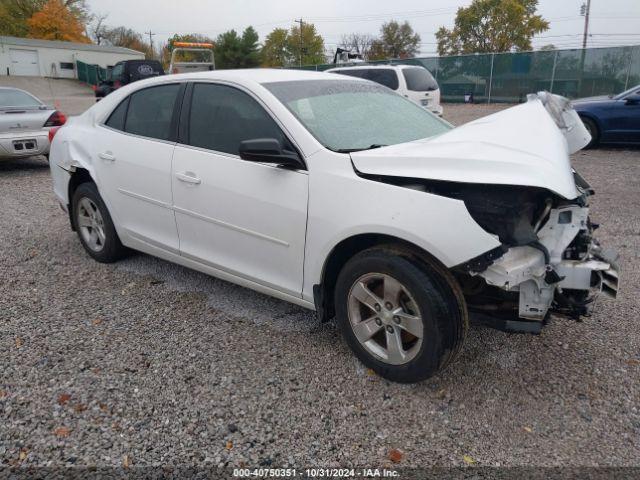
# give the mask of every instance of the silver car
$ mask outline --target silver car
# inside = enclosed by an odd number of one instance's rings
[[[48,159],[50,144],[49,132],[53,128],[62,126],[66,121],[65,115],[52,107],[48,106],[34,96],[27,92],[16,88],[0,87],[0,159],[31,157],[37,155],[45,155]]]

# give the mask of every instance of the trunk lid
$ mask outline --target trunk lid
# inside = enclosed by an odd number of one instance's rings
[[[6,108],[0,109],[0,133],[9,133],[42,130],[45,123],[54,111],[51,109],[44,110],[39,108]]]

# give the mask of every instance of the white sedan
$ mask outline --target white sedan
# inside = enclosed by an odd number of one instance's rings
[[[427,378],[450,363],[461,349],[471,316],[503,330],[538,332],[551,311],[576,317],[586,314],[596,292],[616,295],[618,278],[614,252],[603,250],[593,238],[587,203],[592,188],[570,167],[569,154],[589,143],[589,135],[566,99],[543,93],[530,96],[529,102],[456,128],[381,85],[360,79],[313,72],[262,69],[217,71],[153,78],[121,88],[58,131],[52,144],[51,167],[55,192],[88,254],[99,262],[114,262],[132,248],[315,310],[323,321],[335,317],[349,346],[366,365],[388,379],[408,383]]]

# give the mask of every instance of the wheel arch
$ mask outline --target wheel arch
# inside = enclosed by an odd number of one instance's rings
[[[73,231],[76,231],[75,224],[73,220],[73,196],[80,184],[92,182],[92,183],[96,183],[88,170],[84,168],[78,167],[70,174],[70,177],[67,188],[68,202],[68,211],[70,224]]]
[[[398,254],[427,265],[433,267],[451,283],[457,287],[457,282],[446,266],[435,256],[423,248],[407,240],[389,234],[373,233],[364,233],[354,235],[344,239],[334,246],[325,260],[320,277],[320,283],[313,286],[313,294],[316,311],[321,321],[327,321],[335,316],[334,294],[336,280],[343,265],[352,257],[362,251],[375,247],[383,247],[395,250]]]

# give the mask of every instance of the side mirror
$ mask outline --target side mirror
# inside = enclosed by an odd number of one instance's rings
[[[625,103],[628,105],[635,105],[640,104],[640,93],[633,93],[625,97]]]
[[[284,149],[280,141],[274,138],[261,138],[242,141],[239,147],[239,154],[241,159],[250,161],[277,164],[284,167],[296,169],[306,169],[304,164],[296,152],[289,151]]]

